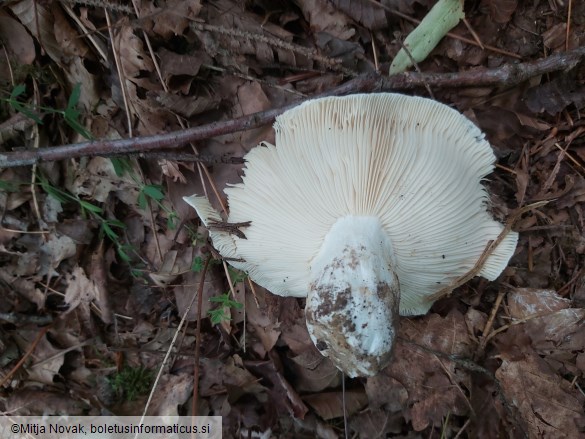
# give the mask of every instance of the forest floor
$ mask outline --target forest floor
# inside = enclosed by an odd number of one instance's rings
[[[524,213],[513,228],[521,234],[517,250],[504,273],[493,283],[477,277],[435,304],[427,316],[403,318],[392,364],[372,379],[343,379],[340,373],[312,344],[305,325],[302,300],[274,296],[216,258],[193,211],[181,200],[184,195],[207,194],[215,206],[225,210],[224,187],[241,180],[243,156],[262,140],[275,141],[271,124],[208,136],[178,148],[114,157],[65,153],[65,159],[15,167],[26,152],[97,139],[112,140],[154,135],[280,108],[330,90],[366,73],[385,75],[404,38],[426,14],[435,0],[215,0],[146,0],[125,4],[96,0],[62,1],[8,0],[0,6],[0,151],[0,286],[0,411],[11,414],[181,414],[222,415],[224,437],[285,438],[385,437],[406,438],[576,438],[585,435],[585,118],[585,55],[528,78],[481,76],[486,68],[503,73],[507,67],[545,60],[585,46],[585,2],[566,0],[483,0],[465,2],[465,19],[413,71],[393,90],[434,98],[461,111],[485,132],[498,157],[496,170],[486,182],[496,217],[503,222],[517,208],[544,200],[549,203]],[[430,75],[452,72],[451,82]],[[148,407],[146,402],[156,380],[154,396]]]

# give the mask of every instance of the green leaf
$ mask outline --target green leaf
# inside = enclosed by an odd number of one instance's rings
[[[70,201],[72,197],[68,194],[53,186],[46,180],[41,180],[40,183],[41,186],[45,192],[57,200],[64,203]]]
[[[202,258],[198,256],[193,259],[191,267],[191,271],[198,273],[203,269],[204,265],[203,259]]]
[[[117,252],[120,258],[123,262],[129,263],[131,260],[131,258],[122,246],[118,246],[117,248]]]
[[[19,102],[14,100],[10,100],[12,101],[9,101],[10,105],[17,111],[23,114],[34,121],[38,124],[42,125],[43,123],[41,119],[33,112],[30,109]]]
[[[143,192],[149,197],[157,201],[163,200],[164,196],[164,195],[162,186],[158,185],[147,185],[143,187],[142,188],[142,192]]]
[[[118,234],[110,227],[109,221],[105,221],[101,223],[101,229],[104,234],[111,240],[116,243],[119,238]]]
[[[110,159],[113,166],[115,172],[118,177],[122,177],[125,173],[130,171],[132,170],[132,166],[131,161],[127,158],[123,157],[120,157],[116,158],[112,158]]]
[[[420,23],[408,36],[404,42],[404,47],[398,52],[391,65],[389,71],[389,75],[400,73],[412,66],[412,62],[405,49],[406,48],[416,63],[423,61],[436,46],[444,36],[464,18],[463,6],[464,0],[439,0],[423,19]]]
[[[8,181],[0,180],[0,191],[9,192],[17,192],[18,190],[18,185],[12,182]]]
[[[73,88],[69,97],[68,104],[67,103],[66,113],[71,111],[71,114],[79,114],[76,108],[79,101],[80,96],[81,92],[81,84],[77,83]]]
[[[101,213],[104,211],[100,207],[88,202],[83,200],[79,200],[79,204],[80,204],[82,208],[95,213]]]
[[[143,191],[140,191],[137,199],[138,205],[140,209],[145,210],[147,206],[147,202],[146,197]]]
[[[229,319],[222,308],[218,308],[220,309],[213,310],[209,310],[208,313],[211,323],[215,325],[220,323]]]
[[[17,97],[21,95],[26,91],[26,87],[25,84],[19,84],[15,86],[10,95],[10,99],[12,99],[16,100]]]

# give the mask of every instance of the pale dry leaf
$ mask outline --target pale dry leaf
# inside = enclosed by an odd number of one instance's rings
[[[190,269],[191,263],[193,256],[193,247],[186,247],[179,254],[179,250],[172,250],[165,253],[161,264],[156,272],[150,272],[149,275],[156,285],[160,287],[165,287],[174,282],[177,277]]]
[[[186,373],[177,375],[173,374],[164,374],[159,381],[148,411],[148,416],[179,416],[179,408],[186,403],[188,399],[192,396],[193,388],[193,378],[192,374]]]
[[[517,361],[504,356],[500,367],[496,372],[496,377],[499,381],[506,400],[518,410],[520,420],[530,437],[547,438],[578,438],[582,432],[579,427],[585,425],[585,416],[583,412],[585,397],[575,389],[571,387],[570,383],[554,373],[543,359],[533,353],[528,353],[521,359]]]
[[[516,288],[508,294],[507,300],[508,302],[508,311],[511,317],[515,319],[523,319],[531,317],[535,317],[541,315],[546,315],[564,309],[571,307],[571,301],[560,296],[554,290],[531,288]]]
[[[69,306],[66,312],[67,313],[71,312],[81,305],[87,306],[100,294],[94,282],[87,277],[83,268],[76,266],[70,274],[67,274],[67,281],[68,285],[65,294],[64,301]]]
[[[46,242],[43,243],[40,249],[40,266],[36,276],[50,275],[51,277],[57,275],[56,269],[62,261],[70,258],[76,255],[77,249],[76,243],[70,238],[66,236],[55,234],[51,234]]]
[[[110,159],[102,157],[94,157],[89,161],[85,167],[81,166],[77,169],[75,177],[66,188],[76,195],[87,197],[99,203],[104,203],[112,192],[124,203],[135,208],[135,211],[146,217],[146,212],[138,207],[138,199],[139,191],[135,182],[127,171],[122,177],[116,175],[114,167]],[[133,168],[130,172],[136,172]]]
[[[35,287],[35,282],[25,278],[21,278],[14,276],[15,268],[14,266],[4,266],[0,272],[0,281],[6,285],[10,285],[11,290],[16,292],[21,295],[27,300],[36,305],[38,309],[43,309],[45,304],[46,296],[41,290]]]
[[[55,377],[59,372],[64,363],[64,355],[59,355],[62,351],[54,347],[45,334],[35,347],[32,357],[32,364],[26,368],[29,380],[40,383],[49,385],[53,385]],[[18,345],[19,345],[21,352],[27,352],[38,335],[38,331],[20,330],[16,339]]]
[[[134,80],[144,71],[151,72],[154,67],[153,63],[150,57],[145,51],[142,40],[136,35],[133,27],[125,23],[119,23],[118,32],[116,32],[114,42],[114,50],[118,51],[124,74],[127,79]]]

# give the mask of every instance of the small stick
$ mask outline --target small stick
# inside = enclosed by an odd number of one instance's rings
[[[499,309],[502,301],[505,295],[505,291],[499,291],[491,313],[489,318],[482,332],[482,340],[479,345],[478,352],[484,350],[488,339],[486,335],[489,334],[494,322],[497,312]]]

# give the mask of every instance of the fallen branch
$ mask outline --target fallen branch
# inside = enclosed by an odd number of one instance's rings
[[[89,156],[110,156],[143,153],[159,150],[179,148],[188,143],[258,127],[273,121],[275,117],[303,101],[299,101],[287,106],[228,120],[158,135],[118,140],[102,140],[54,147],[34,149],[19,149],[15,151],[0,154],[0,168],[5,168],[30,165],[44,161],[52,161]],[[497,69],[480,69],[454,73],[428,73],[408,72],[388,77],[377,74],[367,74],[359,76],[336,88],[312,98],[350,94],[354,93],[407,90],[423,87],[427,85],[436,88],[450,88],[492,86],[509,87],[536,76],[561,70],[570,70],[585,58],[585,46],[570,51],[556,54],[534,61],[515,64],[507,64]]]

